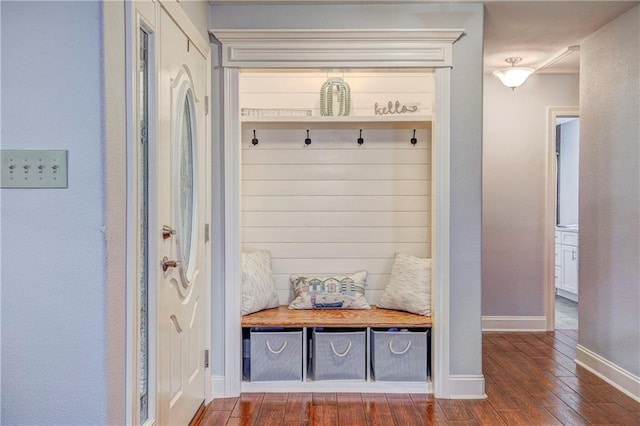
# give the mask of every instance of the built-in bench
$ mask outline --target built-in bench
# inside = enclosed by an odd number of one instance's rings
[[[393,327],[400,328],[430,328],[432,324],[432,317],[405,312],[374,307],[367,310],[345,310],[341,309],[325,310],[292,310],[285,305],[270,309],[247,315],[242,317],[242,327],[282,327],[286,328],[305,327],[372,327],[389,328]]]
[[[293,392],[297,391],[326,392],[346,391],[355,392],[403,392],[432,393],[430,374],[430,330],[432,326],[432,317],[375,307],[367,310],[318,309],[312,310],[291,310],[285,305],[247,315],[242,317],[244,349],[243,372],[245,379],[241,389],[246,392]],[[335,379],[319,379],[322,373],[336,375]]]

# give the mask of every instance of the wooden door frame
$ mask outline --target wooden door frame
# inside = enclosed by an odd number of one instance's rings
[[[555,330],[555,236],[556,214],[556,126],[555,124],[558,117],[567,116],[575,116],[579,117],[579,106],[549,106],[547,109],[547,149],[545,167],[546,184],[545,209],[544,246],[544,275],[545,279],[544,286],[545,320],[547,332]]]

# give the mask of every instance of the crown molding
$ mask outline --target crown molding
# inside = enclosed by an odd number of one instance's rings
[[[379,67],[452,67],[452,46],[465,32],[461,29],[361,29],[335,30],[329,29],[293,30],[213,29],[209,33],[222,44],[222,65],[226,67],[261,68],[278,68],[289,67],[304,68],[345,67],[356,68]]]

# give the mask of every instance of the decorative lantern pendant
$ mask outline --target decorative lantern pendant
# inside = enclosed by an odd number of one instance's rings
[[[339,110],[337,116],[348,116],[350,112],[350,87],[342,78],[336,77],[331,77],[322,85],[320,93],[320,108],[321,116],[333,116],[333,103],[334,89],[336,93]]]

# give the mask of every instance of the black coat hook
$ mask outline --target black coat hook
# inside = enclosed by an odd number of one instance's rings
[[[362,137],[362,129],[360,129],[360,136],[357,140],[358,145],[362,145],[364,143],[364,139]]]
[[[417,140],[415,136],[416,135],[416,131],[417,130],[413,129],[413,136],[410,141],[410,142],[412,145],[416,145],[417,144]]]
[[[259,142],[259,141],[256,136],[256,130],[253,130],[253,138],[251,142],[254,146],[258,144]]]
[[[309,136],[309,131],[308,129],[306,130],[307,136],[304,142],[306,146],[311,144],[311,140]]]

